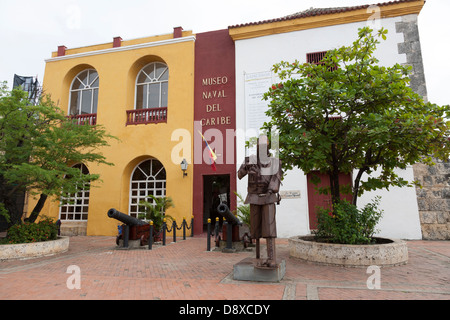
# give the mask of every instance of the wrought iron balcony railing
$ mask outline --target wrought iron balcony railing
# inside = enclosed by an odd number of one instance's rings
[[[97,119],[97,115],[96,113],[94,114],[85,114],[68,116],[69,119],[73,119],[78,125],[83,125],[87,124],[92,125],[96,125]]]
[[[126,125],[152,124],[153,123],[163,123],[167,122],[167,107],[162,108],[151,108],[147,109],[129,110],[127,112],[127,118]]]

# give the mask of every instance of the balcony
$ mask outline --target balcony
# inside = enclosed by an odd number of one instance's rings
[[[152,108],[146,109],[130,110],[126,111],[127,113],[127,117],[126,124],[127,126],[132,125],[146,124],[161,123],[167,123],[167,107],[163,108]]]
[[[75,123],[79,125],[86,125],[84,124],[92,125],[96,125],[97,115],[96,113],[92,114],[85,114],[68,116],[67,118],[74,120]]]

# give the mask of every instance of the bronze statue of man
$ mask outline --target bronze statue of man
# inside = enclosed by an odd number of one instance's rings
[[[278,266],[276,258],[275,239],[277,237],[276,222],[276,210],[275,205],[281,200],[278,193],[280,188],[282,173],[280,160],[270,156],[269,151],[269,144],[267,136],[262,135],[258,138],[257,149],[257,155],[246,157],[238,172],[238,178],[241,179],[248,174],[248,193],[244,204],[250,204],[250,220],[251,224],[250,229],[252,238],[256,240],[256,258],[260,260],[260,237],[265,238],[267,246],[267,261],[257,263],[260,267],[275,268]]]

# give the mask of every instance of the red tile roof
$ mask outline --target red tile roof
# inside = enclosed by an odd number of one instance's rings
[[[257,25],[291,20],[300,18],[304,18],[314,16],[333,14],[344,12],[352,11],[361,9],[365,9],[371,6],[369,3],[365,5],[354,6],[344,7],[322,8],[312,8],[296,13],[286,16],[279,18],[260,21],[229,26],[229,28],[236,28],[254,25]],[[384,6],[402,3],[409,2],[420,1],[418,0],[398,0],[381,3],[371,5],[374,6]]]

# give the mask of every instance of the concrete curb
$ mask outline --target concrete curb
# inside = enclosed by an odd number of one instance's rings
[[[380,266],[394,266],[406,264],[408,260],[408,250],[406,242],[398,239],[387,239],[390,243],[367,245],[351,245],[327,243],[313,242],[314,236],[297,236],[289,239],[289,243],[290,257],[296,258],[311,262],[328,265],[334,265],[350,267],[365,267],[373,265]]]
[[[57,240],[41,242],[30,243],[22,244],[0,245],[0,260],[27,259],[53,255],[67,251],[69,247],[69,237],[59,237]]]

